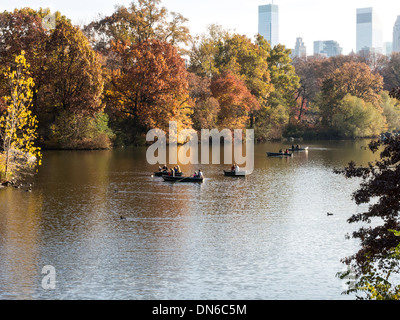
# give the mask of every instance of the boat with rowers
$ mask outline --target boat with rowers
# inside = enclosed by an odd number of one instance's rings
[[[159,171],[155,172],[154,171],[154,176],[183,176],[183,173],[178,164],[176,167],[172,168],[169,169],[165,164],[163,167],[159,167]]]
[[[224,175],[226,176],[230,176],[245,177],[247,173],[246,171],[239,171],[235,172],[237,171],[224,170]]]
[[[293,155],[293,153],[288,153],[280,152],[276,153],[272,152],[267,152],[268,157],[292,157]]]
[[[163,181],[174,182],[203,182],[204,178],[204,177],[186,176],[180,176],[182,177],[174,176],[163,176],[161,177],[165,180]]]
[[[299,145],[296,146],[292,145],[292,147],[288,149],[288,150],[292,152],[297,151],[308,151],[309,146],[308,148],[308,146],[304,147],[300,147]]]
[[[224,170],[224,175],[227,176],[233,176],[242,177],[246,176],[247,172],[239,169],[239,166],[235,163],[231,168],[231,170]]]
[[[157,171],[159,172],[154,172],[154,176],[167,176],[171,174],[171,172],[169,171]],[[181,172],[176,172],[175,171],[174,176],[183,176],[183,173]]]
[[[199,172],[195,172],[192,176],[173,176],[171,175],[163,176],[161,177],[165,180],[163,181],[178,182],[203,182],[204,178],[203,174],[201,170],[197,171]]]
[[[292,157],[293,155],[293,153],[290,153],[288,148],[284,152],[281,148],[279,151],[280,152],[267,152],[268,157]]]

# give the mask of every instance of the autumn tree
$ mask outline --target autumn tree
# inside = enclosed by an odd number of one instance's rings
[[[393,88],[390,92],[390,96],[396,99],[400,100],[400,86],[398,87]]]
[[[40,106],[44,112],[55,114],[62,112],[88,114],[92,115],[102,110],[101,98],[104,81],[102,77],[101,63],[97,53],[92,49],[87,39],[79,28],[72,26],[66,19],[62,19],[56,22],[56,28],[52,31],[47,43],[47,60],[45,76],[47,81],[43,84],[41,89]]]
[[[260,105],[265,104],[272,90],[270,71],[268,68],[268,60],[270,47],[268,42],[262,42],[258,37],[254,43],[248,37],[236,34],[234,34],[224,39],[223,43],[217,45],[218,51],[215,57],[215,66],[218,70],[218,74],[229,71],[240,77],[245,83],[248,89],[257,99]]]
[[[75,123],[72,119],[78,117],[82,119],[81,123],[85,123],[101,115],[103,107],[101,101],[103,86],[102,70],[98,54],[93,51],[88,40],[79,28],[72,26],[71,22],[59,12],[51,13],[49,9],[42,9],[36,10],[25,8],[11,12],[4,12],[0,14],[0,30],[2,43],[0,47],[0,65],[6,65],[11,62],[14,54],[25,49],[27,60],[31,66],[30,71],[35,84],[32,101],[32,109],[39,121],[38,131],[41,137],[41,142],[46,144],[51,140],[51,145],[56,146],[54,131],[61,133],[62,129],[53,127],[69,118],[69,127]],[[50,15],[54,18],[54,29],[44,29],[43,18]],[[0,78],[0,93],[6,90],[5,80]],[[82,127],[76,127],[75,133],[84,131]],[[66,118],[60,122],[60,117]]]
[[[249,113],[247,126],[254,128],[258,110],[267,105],[267,101],[273,88],[268,67],[268,59],[270,52],[270,46],[268,42],[261,39],[261,37],[256,37],[254,42],[245,36],[233,33],[223,29],[217,25],[212,25],[208,27],[208,33],[203,35],[195,42],[191,51],[189,70],[199,76],[213,79],[229,73],[234,75],[244,83],[251,95],[257,99],[258,108],[251,108]]]
[[[331,126],[333,117],[339,110],[340,101],[348,94],[363,99],[366,103],[371,103],[378,108],[381,100],[379,94],[382,89],[383,85],[382,77],[378,74],[373,74],[370,69],[366,64],[357,62],[350,62],[342,64],[343,66],[335,70],[332,75],[328,76],[323,80],[319,104],[324,122]]]
[[[184,61],[179,55],[175,47],[168,43],[155,40],[148,40],[140,43],[119,42],[113,43],[112,49],[118,58],[120,67],[112,71],[110,84],[105,93],[108,107],[131,121],[130,133],[141,133],[153,128],[167,129],[169,121],[175,120],[183,127],[190,126],[191,101],[189,96],[188,77]]]
[[[400,52],[394,52],[389,56],[391,57],[386,58],[386,62],[380,71],[381,76],[382,75],[384,82],[384,89],[390,92],[393,88],[400,87]]]
[[[0,140],[2,143],[2,158],[4,162],[2,166],[4,169],[4,180],[8,182],[11,175],[15,179],[23,169],[32,168],[37,164],[40,164],[40,148],[34,145],[37,138],[37,121],[31,110],[34,84],[33,79],[29,73],[29,65],[26,61],[25,52],[23,51],[15,58],[15,62],[12,66],[7,68],[5,75],[8,85],[8,95],[3,98],[6,104],[6,110],[0,118]]]
[[[228,71],[213,79],[211,85],[211,90],[214,98],[218,101],[219,107],[217,126],[221,129],[227,128],[230,129],[244,129],[248,123],[249,117],[249,113],[259,108],[259,104],[256,98],[251,93],[243,81],[239,77]]]
[[[257,114],[257,128],[258,136],[267,139],[277,139],[281,138],[283,131],[287,126],[291,116],[293,116],[297,107],[296,96],[296,91],[299,86],[299,77],[296,73],[290,57],[291,50],[280,44],[271,49],[267,59],[269,72],[271,80],[272,89],[269,97],[261,110]]]
[[[231,33],[223,28],[219,25],[212,24],[212,25],[207,26],[207,32],[201,35],[194,38],[192,43],[192,47],[189,53],[190,61],[189,67],[189,71],[199,76],[204,77],[212,78],[214,75],[219,74],[219,69],[216,65],[215,57],[226,39],[231,37]]]
[[[190,97],[194,103],[193,112],[191,116],[194,129],[199,131],[202,129],[213,129],[217,127],[218,115],[220,111],[220,106],[218,101],[213,95],[211,89],[211,79],[205,76],[201,76],[190,72],[188,75],[189,89],[189,93]]]
[[[299,109],[297,113],[298,115],[298,120],[301,121],[303,116],[312,103],[314,102],[317,95],[320,91],[320,83],[319,66],[322,62],[321,58],[317,57],[309,57],[306,59],[297,57],[292,61],[296,73],[299,77],[299,86],[296,91],[295,98],[297,102],[298,100]]]
[[[0,68],[5,67],[14,62],[15,56],[20,54],[22,50],[25,51],[25,57],[30,65],[30,71],[35,83],[35,88],[32,101],[34,110],[37,110],[38,104],[37,100],[41,85],[46,79],[44,72],[47,62],[46,48],[48,36],[47,31],[43,28],[42,19],[46,16],[50,14],[50,10],[44,9],[34,10],[30,8],[24,8],[22,9],[16,9],[12,12],[5,11],[0,14]],[[4,71],[0,75],[0,87],[1,95],[3,95],[8,91],[7,81],[4,76]]]
[[[84,28],[85,32],[92,42],[94,48],[106,55],[110,47],[112,41],[117,42],[117,41],[135,43],[140,43],[151,39],[155,39],[163,42],[167,42],[180,48],[189,44],[191,38],[189,30],[185,25],[188,20],[180,14],[175,12],[170,12],[164,7],[160,7],[161,0],[134,0],[128,7],[122,6],[118,6],[112,15],[103,17],[98,20],[91,23]]]

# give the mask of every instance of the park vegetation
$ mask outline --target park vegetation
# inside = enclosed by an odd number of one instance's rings
[[[191,35],[187,26],[188,20],[179,13],[168,11],[159,0],[135,0],[128,6],[118,6],[111,15],[101,17],[84,26],[76,26],[61,13],[43,9],[22,8],[0,13],[0,111],[5,111],[10,90],[7,79],[7,71],[23,50],[33,84],[32,91],[31,111],[37,122],[37,143],[41,148],[62,149],[107,149],[113,146],[144,144],[147,130],[155,128],[166,129],[170,121],[175,121],[180,129],[231,129],[254,128],[257,141],[287,138],[352,139],[362,137],[375,137],[384,132],[400,129],[400,102],[395,98],[400,96],[400,53],[394,53],[388,57],[374,54],[361,56],[354,54],[329,58],[315,56],[306,58],[292,58],[291,50],[282,45],[272,47],[260,34],[251,39],[217,25],[211,25],[200,35]],[[51,27],[44,23],[51,16],[54,22]]]
[[[337,274],[340,278],[345,279],[352,273],[355,277],[354,282],[345,293],[355,293],[358,299],[381,300],[400,300],[400,290],[399,278],[400,270],[400,223],[399,219],[400,203],[399,183],[400,179],[400,136],[391,136],[384,139],[370,142],[369,149],[373,152],[380,152],[380,159],[366,167],[361,167],[352,162],[343,170],[336,170],[337,173],[342,174],[347,178],[358,178],[362,181],[360,187],[353,195],[356,204],[369,204],[368,211],[354,214],[348,219],[348,223],[360,223],[361,227],[352,233],[352,238],[360,240],[360,250],[342,261],[348,266],[348,270]]]

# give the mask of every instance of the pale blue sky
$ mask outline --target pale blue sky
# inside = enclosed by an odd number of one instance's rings
[[[314,40],[336,40],[344,48],[343,53],[348,54],[353,48],[355,51],[356,27],[356,8],[373,7],[376,11],[383,25],[384,41],[392,41],[392,32],[395,21],[400,12],[400,0],[394,0],[290,0],[275,0],[274,4],[279,5],[280,17],[280,42],[289,48],[293,48],[297,37],[302,37],[307,47],[307,53],[312,54]],[[204,32],[208,24],[217,23],[224,27],[253,38],[257,32],[258,20],[258,5],[269,4],[272,0],[203,0],[199,1],[189,0],[162,0],[162,4],[170,11],[179,12],[189,19],[188,25],[194,35]],[[49,7],[53,10],[58,10],[68,17],[76,24],[84,24],[89,22],[100,14],[109,14],[113,12],[115,5],[128,5],[132,0],[12,0],[0,0],[0,11],[28,6],[36,9],[40,7]]]

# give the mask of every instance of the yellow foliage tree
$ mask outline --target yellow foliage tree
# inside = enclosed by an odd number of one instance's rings
[[[8,83],[9,91],[9,95],[3,97],[6,104],[6,108],[4,112],[0,117],[0,140],[2,143],[2,165],[4,172],[4,180],[9,181],[10,176],[15,177],[24,169],[32,169],[37,165],[41,165],[41,157],[40,148],[34,145],[37,138],[37,119],[30,109],[32,102],[34,82],[28,71],[30,65],[26,62],[25,53],[23,50],[20,55],[16,56],[14,65],[6,70],[4,76]]]

